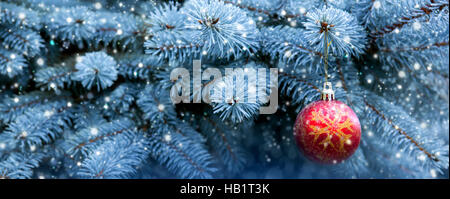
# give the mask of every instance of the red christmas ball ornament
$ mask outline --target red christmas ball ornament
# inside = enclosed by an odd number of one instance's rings
[[[339,163],[349,158],[357,149],[359,145],[361,136],[361,129],[358,117],[350,107],[343,103],[334,99],[334,92],[331,87],[331,83],[326,82],[323,89],[321,99],[306,106],[298,115],[295,123],[294,130],[295,138],[300,150],[304,153],[307,158],[319,163],[330,164],[334,164]]]

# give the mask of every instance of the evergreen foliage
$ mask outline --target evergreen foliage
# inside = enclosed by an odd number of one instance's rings
[[[134,0],[110,1],[7,0],[0,2],[0,178],[136,178],[160,177],[167,178],[448,178],[449,114],[449,0],[226,0],[138,1]],[[324,79],[324,59],[328,60],[328,80],[333,83],[337,99],[350,106],[360,118],[363,136],[359,148],[351,158],[339,165],[319,165],[305,159],[296,146],[292,129],[297,113],[308,104],[319,99]],[[193,86],[192,82],[170,79],[170,71],[183,66],[193,78],[192,60],[202,60],[202,71],[215,66],[224,75],[218,80],[193,79],[205,86],[212,86],[211,103],[172,104],[170,95],[180,91],[180,86]],[[245,93],[262,93],[274,87],[267,82],[255,90],[248,84],[256,79],[254,75],[259,68],[278,68],[279,106],[277,114],[261,115],[259,109],[268,104],[267,99],[253,98]],[[190,93],[191,102],[202,97],[199,93]],[[225,68],[242,69],[227,74]],[[226,88],[235,88],[232,93],[223,93]],[[60,165],[49,168],[45,165]]]

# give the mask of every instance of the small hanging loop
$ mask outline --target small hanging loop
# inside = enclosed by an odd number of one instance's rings
[[[324,85],[323,89],[321,93],[321,100],[332,101],[330,100],[335,100],[335,96],[334,91],[332,87],[332,83],[330,82],[325,82]]]

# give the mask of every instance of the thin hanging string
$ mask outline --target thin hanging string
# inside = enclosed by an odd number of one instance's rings
[[[324,66],[325,78],[324,87],[321,93],[321,99],[324,100],[334,100],[334,91],[332,90],[332,86],[330,82],[328,82],[328,49],[332,41],[328,42],[328,31],[329,26],[332,27],[332,25],[330,25],[326,22],[325,18],[323,22],[320,22],[322,27],[320,28],[322,28],[321,32],[324,31],[325,31],[324,36],[324,53],[323,58]],[[327,7],[327,3],[325,6]]]
[[[328,50],[329,46],[331,43],[332,42],[328,43],[328,32],[327,28],[329,27],[325,27],[325,36],[324,41],[325,39],[325,44],[324,61],[324,66],[325,78],[325,82],[328,82]]]
[[[330,44],[328,42],[328,24],[327,24],[324,31],[325,31],[325,35],[324,39],[325,41],[324,60],[324,65],[325,79],[325,83],[329,82],[328,81],[328,48]],[[327,0],[324,1],[325,5],[325,8],[328,9],[328,4]],[[323,26],[322,28],[324,28]]]
[[[328,24],[326,23],[322,23],[322,27],[323,26],[325,31],[324,38],[324,44],[325,46],[323,58],[324,66],[325,77],[324,88],[323,88],[321,96],[322,100],[334,100],[334,91],[332,90],[332,86],[330,82],[328,82],[328,49],[332,41],[328,42]]]

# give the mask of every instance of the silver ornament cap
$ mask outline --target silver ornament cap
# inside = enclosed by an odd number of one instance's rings
[[[321,100],[332,101],[330,100],[335,100],[335,96],[334,91],[332,87],[332,83],[330,82],[325,82],[323,88],[323,89],[321,93]]]

